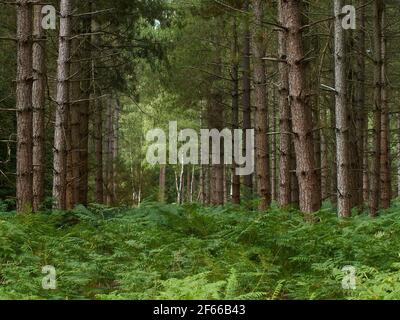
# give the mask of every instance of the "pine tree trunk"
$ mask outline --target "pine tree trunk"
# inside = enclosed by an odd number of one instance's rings
[[[106,152],[105,159],[105,179],[104,183],[106,187],[106,197],[105,201],[109,207],[114,204],[113,195],[113,175],[114,177],[113,168],[113,141],[114,135],[113,128],[114,102],[111,97],[107,99],[107,107],[106,122],[105,129],[106,127],[105,138],[106,136],[105,143],[105,148]]]
[[[282,0],[282,13],[286,16],[285,25],[287,32],[287,45],[289,73],[289,93],[291,101],[291,109],[297,167],[297,174],[299,185],[300,210],[306,213],[312,213],[320,210],[320,201],[315,163],[313,139],[312,108],[307,104],[305,75],[303,63],[304,56],[301,21],[300,5],[298,1],[288,0],[289,1]]]
[[[327,130],[323,129],[321,133],[321,196],[323,201],[326,201],[330,196],[329,170],[329,158],[328,139]],[[322,124],[324,128],[328,126],[327,121],[327,113],[324,108],[321,115],[322,119]]]
[[[216,206],[224,204],[224,166],[223,161],[224,155],[223,144],[221,144],[220,153],[221,164],[212,164],[211,168],[211,172],[210,191],[211,204]],[[214,97],[212,98],[211,109],[209,115],[209,128],[212,129],[222,130],[223,125],[222,122],[222,118],[224,113],[221,107],[221,103],[220,99],[219,94],[214,94]]]
[[[270,152],[271,156],[271,200],[276,202],[278,199],[278,186],[277,188],[278,181],[277,177],[278,163],[278,147],[277,145],[278,135],[276,134],[277,130],[277,113],[276,98],[275,89],[273,89],[271,109],[271,126],[273,132],[271,144],[272,143]]]
[[[218,50],[214,50],[215,58],[212,83],[213,85],[211,90],[208,114],[208,125],[209,129],[216,129],[221,132],[224,128],[224,108],[223,101],[218,83],[220,80],[222,61],[221,52]],[[211,181],[210,196],[212,205],[220,206],[224,204],[224,148],[223,143],[221,143],[219,152],[220,158],[220,163],[218,164],[213,163],[211,169]]]
[[[113,200],[115,204],[118,202],[117,189],[117,165],[119,158],[119,138],[120,124],[121,105],[119,99],[117,98],[115,104],[113,120],[113,151],[112,149],[113,154],[112,159],[113,163],[113,167],[112,186]]]
[[[292,203],[291,194],[291,155],[292,133],[289,99],[288,67],[286,61],[287,57],[287,35],[284,30],[280,30],[278,36],[278,51],[279,59],[286,62],[282,62],[279,65],[280,85],[279,90],[280,127],[280,183],[279,192],[280,198],[279,203],[282,208],[287,207]],[[280,24],[283,25],[286,18],[283,14],[282,7],[282,0],[279,0],[278,8],[279,20]]]
[[[94,56],[92,53],[92,82],[93,90],[92,95],[94,110],[94,135],[95,157],[95,198],[97,203],[102,204],[104,203],[104,192],[103,169],[103,101],[99,99],[99,95],[101,95],[97,87],[96,78],[96,69],[94,60]],[[99,28],[98,22],[92,15],[92,32],[94,33],[98,32]],[[92,46],[97,48],[99,45],[99,41],[98,36],[94,34],[91,38]],[[93,10],[96,10],[95,4],[93,2]]]
[[[255,161],[257,176],[257,193],[261,200],[259,208],[262,211],[267,209],[271,202],[271,191],[269,173],[269,155],[268,130],[268,116],[267,101],[266,78],[266,69],[264,60],[266,49],[264,35],[264,31],[261,27],[263,19],[264,8],[262,0],[252,0],[254,23],[252,39],[252,47],[254,70],[253,76],[254,90],[255,122]]]
[[[251,68],[250,57],[251,59],[250,40],[251,36],[249,23],[246,18],[244,34],[243,43],[244,41],[243,48],[242,75],[242,83],[243,117],[243,129],[245,133],[243,136],[244,141],[243,146],[243,154],[246,154],[246,130],[252,129],[252,120],[251,97]],[[244,176],[244,185],[246,189],[246,194],[250,196],[253,192],[253,175]],[[247,12],[249,11],[249,0],[244,0],[244,11]]]
[[[33,208],[35,212],[40,211],[44,196],[44,180],[45,162],[44,153],[45,107],[46,75],[46,49],[45,36],[41,25],[42,17],[41,12],[42,6],[37,4],[34,8],[34,12],[33,33],[35,42],[33,44],[33,79],[32,94],[33,116],[33,201]]]
[[[373,129],[374,127],[372,146],[373,150],[372,165],[372,172],[370,182],[371,189],[370,214],[374,218],[377,214],[379,209],[380,191],[380,164],[381,156],[380,158],[381,146],[381,134],[382,90],[382,26],[383,4],[382,0],[376,0],[374,3],[374,44],[375,56],[374,79],[375,86],[374,99],[374,119]]]
[[[16,155],[17,175],[16,186],[17,208],[17,212],[24,212],[32,209],[33,192],[32,189],[32,125],[32,7],[28,0],[16,1],[17,7],[17,73],[16,98],[17,120],[17,151]]]
[[[381,72],[381,79],[382,83],[381,92],[382,114],[381,123],[381,140],[380,163],[381,167],[380,171],[381,179],[381,197],[380,201],[382,209],[388,209],[391,204],[391,175],[390,152],[390,128],[388,95],[387,72],[386,40],[385,31],[386,26],[384,9],[383,9],[381,26],[382,30],[381,41],[381,57],[382,61]]]
[[[81,93],[83,100],[80,107],[80,168],[79,177],[80,175],[79,184],[79,204],[88,205],[88,180],[89,170],[88,166],[89,132],[89,121],[90,99],[92,87],[92,75],[91,68],[92,50],[91,37],[87,37],[86,36],[82,54],[84,58],[82,65],[83,72],[82,79],[82,93]],[[91,34],[92,30],[92,16],[84,17],[84,32]],[[88,11],[93,13],[93,5],[92,1],[89,1],[88,6]]]
[[[233,28],[233,34],[232,57],[232,90],[231,94],[232,98],[232,126],[233,132],[232,136],[234,141],[234,130],[239,129],[239,73],[238,46],[237,23],[236,19],[235,17]],[[240,177],[236,173],[237,166],[234,160],[234,154],[233,152],[232,179],[232,202],[235,204],[240,204],[241,190],[240,191],[241,184]],[[233,144],[235,147],[233,151],[237,151],[233,140]]]
[[[365,13],[364,0],[359,0],[360,9],[358,18],[360,26],[357,31],[357,40],[356,45],[359,53],[357,56],[357,69],[356,76],[357,80],[356,99],[357,127],[357,142],[359,159],[359,163],[358,167],[359,171],[357,187],[357,193],[359,193],[359,198],[358,202],[359,207],[363,207],[364,203],[368,203],[369,199],[369,195],[368,191],[369,187],[363,183],[368,180],[368,167],[365,166],[368,164],[368,155],[367,151],[368,147],[367,140],[368,142],[368,122],[365,101],[366,101],[365,84],[365,71],[366,69],[365,58],[362,53],[366,53],[365,36]]]
[[[81,104],[77,101],[81,99],[81,93],[80,80],[82,77],[81,70],[81,66],[79,62],[81,58],[81,51],[79,48],[79,39],[75,39],[71,41],[72,59],[70,70],[71,75],[70,94],[69,130],[70,134],[70,141],[67,159],[67,166],[68,170],[67,175],[67,189],[66,194],[67,208],[71,209],[78,204],[79,200],[80,184],[79,185],[80,175],[80,112]],[[79,34],[78,21],[75,22],[74,34]]]
[[[340,217],[346,218],[351,216],[351,200],[350,177],[349,154],[349,123],[348,119],[349,115],[347,103],[345,60],[345,53],[344,30],[342,26],[341,12],[342,8],[342,0],[335,0],[334,3],[335,27],[335,85],[335,104],[336,126],[336,143],[337,165],[337,171],[338,207],[338,213]]]
[[[59,54],[58,58],[57,79],[57,101],[54,140],[54,163],[53,190],[54,208],[59,209],[66,209],[66,189],[67,185],[66,181],[67,171],[67,145],[69,102],[69,89],[70,67],[71,47],[70,42],[72,27],[71,19],[72,19],[72,0],[60,0],[60,15]]]

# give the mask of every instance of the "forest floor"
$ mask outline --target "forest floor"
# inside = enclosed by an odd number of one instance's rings
[[[0,206],[0,254],[0,299],[400,299],[400,203],[395,203],[392,208],[373,221],[364,214],[347,221],[339,221],[331,207],[327,206],[309,222],[297,211],[283,211],[273,208],[267,214],[249,211],[242,207],[206,208],[196,205],[177,206],[147,203],[136,209],[127,208],[112,209],[96,206],[86,209],[80,206],[71,212],[58,212],[19,216],[6,212],[6,205]],[[44,290],[42,268],[49,265],[55,267],[57,283],[55,290]],[[345,266],[351,266],[356,272],[354,282],[346,280]],[[346,283],[357,285],[346,291]]]

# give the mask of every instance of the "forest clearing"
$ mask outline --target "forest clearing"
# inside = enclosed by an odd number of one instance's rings
[[[400,300],[400,56],[400,4],[395,1],[377,0],[87,0],[17,0],[0,2],[0,300]],[[187,315],[188,308],[168,309],[164,311]]]

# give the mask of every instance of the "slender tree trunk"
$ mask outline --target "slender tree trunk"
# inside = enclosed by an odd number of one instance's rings
[[[77,38],[71,41],[71,52],[72,60],[70,70],[71,76],[70,93],[69,128],[70,136],[68,153],[67,158],[67,166],[68,170],[67,175],[67,189],[66,194],[67,208],[72,209],[79,201],[80,183],[79,185],[80,175],[80,112],[81,104],[77,101],[81,99],[81,94],[80,79],[82,78],[80,60],[82,58],[79,41]],[[79,34],[80,30],[78,21],[75,21],[74,33]]]
[[[222,60],[220,51],[216,48],[215,53],[214,75],[212,80],[213,86],[210,99],[208,115],[208,125],[210,129],[216,129],[220,131],[224,129],[224,108],[223,101],[220,90],[218,86],[220,79]],[[224,204],[224,147],[222,143],[219,154],[220,156],[220,163],[218,164],[213,163],[211,169],[211,201],[213,205],[219,206]]]
[[[382,30],[381,41],[381,57],[382,61],[381,70],[381,79],[382,83],[381,90],[382,115],[381,122],[381,149],[380,153],[381,177],[381,197],[380,201],[382,209],[388,209],[391,204],[391,175],[390,152],[390,128],[388,95],[387,72],[386,40],[385,31],[386,26],[384,9],[383,9],[381,26]]]
[[[282,11],[285,17],[285,27],[287,31],[287,45],[289,73],[289,91],[291,102],[292,119],[297,166],[297,175],[299,183],[300,199],[300,210],[306,213],[312,213],[320,210],[320,200],[318,188],[317,174],[315,166],[313,139],[312,108],[307,104],[305,75],[303,63],[304,55],[302,40],[302,35],[300,5],[298,1],[288,0],[282,0]]]
[[[338,188],[337,186],[338,182],[337,165],[337,159],[336,148],[337,150],[336,141],[336,134],[335,130],[336,126],[336,119],[335,102],[335,98],[333,98],[330,105],[330,120],[329,118],[332,135],[333,137],[331,142],[333,147],[332,146],[333,153],[332,151],[332,156],[331,163],[333,163],[331,171],[331,201],[334,207],[337,207],[337,202],[338,198],[337,196],[338,192]],[[333,87],[335,86],[333,83]]]
[[[280,197],[279,203],[281,207],[288,207],[291,203],[291,154],[292,134],[291,117],[289,101],[288,67],[286,61],[287,57],[287,35],[284,30],[280,30],[278,36],[278,51],[279,59],[285,61],[285,62],[279,64],[279,72],[280,78],[279,97],[280,119],[280,129],[281,133],[280,138],[280,189],[279,193]],[[283,25],[285,20],[284,12],[282,10],[282,0],[279,0],[278,9],[279,19],[280,25]]]
[[[194,202],[194,198],[196,187],[196,178],[195,171],[195,167],[193,164],[192,168],[191,177],[190,183],[191,181],[190,188],[190,200],[189,198],[190,203],[192,203]]]
[[[119,158],[119,139],[120,123],[119,125],[120,120],[121,106],[119,99],[117,98],[115,102],[114,114],[113,121],[113,151],[112,149],[113,154],[112,158],[113,162],[113,166],[112,187],[113,199],[114,203],[118,203],[117,190],[117,165]]]
[[[347,104],[345,61],[345,53],[344,30],[342,26],[341,12],[342,8],[342,0],[334,0],[335,29],[335,91],[336,89],[335,98],[336,132],[337,175],[338,183],[337,187],[338,191],[338,213],[340,217],[346,218],[351,216],[351,201],[350,178],[349,155],[349,124],[348,120],[349,114]]]
[[[95,178],[95,185],[96,201],[99,203],[103,203],[104,197],[103,164],[103,141],[102,136],[103,132],[102,101],[96,101],[95,106],[95,126],[94,130],[95,146],[95,157],[96,161]]]
[[[106,203],[110,206],[114,204],[113,195],[113,175],[114,177],[113,168],[113,141],[114,135],[113,128],[114,102],[111,96],[107,101],[106,129],[106,135],[105,133],[106,139],[105,144],[106,149],[105,164],[105,170],[106,174],[105,175],[106,197]]]
[[[277,188],[278,181],[277,177],[278,163],[278,150],[279,150],[277,145],[278,135],[276,134],[277,130],[277,113],[276,98],[275,89],[273,89],[271,109],[271,126],[274,133],[272,136],[271,156],[271,197],[272,201],[278,201],[278,186]]]
[[[205,166],[201,165],[200,168],[200,179],[199,183],[200,183],[199,187],[200,191],[200,200],[201,204],[205,205],[206,203],[206,190],[205,183],[206,185],[205,176]]]
[[[45,101],[46,81],[46,45],[44,41],[45,37],[41,24],[42,18],[41,12],[42,6],[40,5],[34,5],[34,14],[33,33],[35,42],[33,44],[33,79],[32,94],[33,116],[33,201],[33,208],[35,212],[40,211],[44,196],[44,173],[45,169],[44,146]]]
[[[211,171],[209,166],[203,166],[205,171],[205,203],[206,205],[210,205],[211,203],[211,188],[210,175],[210,171]]]
[[[299,183],[298,181],[297,174],[297,163],[296,158],[294,141],[292,141],[290,148],[290,169],[291,175],[290,174],[291,195],[291,206],[298,208],[300,207]]]
[[[164,203],[165,201],[165,192],[166,174],[166,166],[164,165],[160,165],[159,182],[159,201],[160,203]]]
[[[234,130],[239,129],[239,65],[238,46],[237,23],[236,19],[235,17],[233,28],[233,34],[232,57],[232,94],[231,92],[232,100],[232,124],[233,132],[232,137],[234,137]],[[240,204],[241,189],[240,191],[241,184],[240,177],[236,173],[237,166],[234,160],[234,154],[233,152],[232,179],[232,202],[235,204]],[[236,151],[236,147],[234,143],[236,141],[233,141],[234,151]]]
[[[24,212],[32,209],[33,192],[32,189],[32,103],[32,7],[28,0],[17,0],[17,73],[16,98],[17,120],[17,152],[16,156],[17,168],[16,193],[17,201],[17,212]]]
[[[268,116],[267,101],[266,78],[266,69],[264,60],[266,49],[264,35],[264,30],[260,27],[262,24],[264,11],[263,0],[252,0],[254,20],[255,26],[253,27],[252,44],[252,49],[254,60],[254,72],[253,76],[254,88],[254,104],[256,109],[255,120],[255,139],[256,157],[255,161],[257,174],[257,194],[262,199],[258,209],[262,211],[267,209],[271,202],[271,191],[269,173],[269,155],[268,130]]]
[[[358,202],[359,207],[363,207],[364,203],[368,203],[369,199],[369,185],[363,183],[368,181],[368,135],[368,121],[365,100],[366,102],[365,83],[365,76],[366,66],[364,54],[366,52],[365,37],[365,9],[364,4],[365,0],[359,0],[360,9],[358,18],[359,22],[359,27],[357,31],[357,40],[356,44],[358,53],[357,58],[357,71],[356,75],[357,79],[356,102],[357,124],[357,141],[359,160],[359,169],[360,170],[358,177],[359,180],[357,186],[359,190],[356,192],[360,194],[359,204]]]
[[[92,57],[91,49],[92,51],[91,37],[86,37],[82,53],[86,61],[82,62],[83,75],[82,76],[82,96],[83,100],[80,107],[80,168],[79,177],[80,175],[79,184],[79,203],[86,205],[88,204],[88,180],[89,170],[88,166],[89,132],[89,121],[90,99],[92,87],[92,73],[91,69],[92,65],[91,61]],[[89,34],[92,34],[92,16],[83,17],[84,31]],[[91,0],[88,2],[88,8],[89,12],[93,12],[93,4]]]
[[[374,130],[372,147],[374,148],[373,155],[372,173],[370,181],[371,187],[370,214],[374,218],[377,214],[379,209],[380,191],[380,164],[381,156],[380,158],[381,146],[381,133],[382,91],[382,26],[383,4],[382,0],[376,0],[374,3],[374,40],[375,60],[374,81],[375,85],[374,100]]]
[[[104,191],[103,168],[103,105],[103,101],[99,99],[99,94],[101,94],[97,89],[97,85],[95,81],[96,77],[96,71],[94,59],[92,61],[92,81],[93,91],[92,95],[94,108],[94,123],[95,157],[95,194],[96,202],[101,204],[104,203]],[[95,33],[100,29],[96,20],[92,15],[92,32]],[[92,35],[92,45],[96,48],[99,44],[98,35]],[[96,10],[96,8],[93,3],[93,10]]]
[[[252,129],[252,124],[251,117],[252,119],[251,100],[251,60],[250,40],[251,36],[249,22],[246,18],[245,24],[243,52],[242,73],[242,87],[243,95],[242,93],[243,105],[243,129],[245,133],[243,137],[244,141],[243,146],[244,152],[242,153],[246,154],[246,130]],[[245,186],[247,195],[251,195],[253,192],[253,175],[244,176],[244,186]],[[244,11],[247,12],[249,11],[249,0],[244,0]]]
[[[57,102],[55,126],[54,139],[54,163],[53,168],[54,172],[53,179],[53,190],[54,208],[59,209],[66,209],[66,195],[67,155],[67,145],[69,102],[69,89],[70,67],[71,47],[70,42],[72,27],[71,19],[72,19],[72,0],[60,0],[60,23],[59,50],[57,74]]]
[[[323,201],[326,201],[330,196],[329,172],[329,156],[328,141],[328,137],[327,130],[323,129],[321,133],[321,196]],[[324,128],[328,127],[327,117],[327,113],[324,108],[321,115],[322,119],[322,124]]]
[[[212,205],[224,205],[224,166],[223,162],[224,156],[223,144],[221,144],[220,154],[221,164],[212,164],[211,171],[211,181],[210,196]],[[222,130],[223,124],[223,114],[224,114],[221,102],[219,93],[215,92],[213,95],[212,100],[210,104],[211,109],[209,112],[209,128],[212,129]]]

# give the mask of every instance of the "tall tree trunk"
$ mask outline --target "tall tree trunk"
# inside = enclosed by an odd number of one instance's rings
[[[291,203],[291,157],[292,131],[289,98],[288,67],[286,61],[287,57],[287,33],[283,30],[279,30],[278,39],[278,51],[279,59],[286,62],[282,62],[279,65],[280,85],[279,90],[280,127],[280,183],[279,192],[280,198],[279,203],[281,207],[288,207]],[[279,0],[278,8],[279,20],[280,25],[283,25],[285,20],[286,19],[282,10],[282,0]]]
[[[386,38],[385,33],[386,24],[385,19],[385,13],[383,9],[381,26],[382,30],[381,41],[381,57],[382,61],[381,70],[381,79],[382,83],[381,90],[382,115],[381,122],[381,134],[380,138],[381,140],[380,163],[381,167],[380,171],[381,179],[381,198],[380,200],[382,209],[388,209],[391,204],[391,175],[390,152],[390,128],[388,95],[387,72]]]
[[[113,168],[113,145],[114,131],[113,133],[114,128],[113,124],[114,108],[114,99],[111,97],[107,99],[107,108],[105,128],[106,128],[105,137],[105,152],[106,150],[105,159],[105,165],[104,169],[105,171],[104,180],[105,178],[104,184],[106,188],[105,202],[110,206],[114,204],[113,195],[113,175],[114,177]]]
[[[249,22],[246,18],[243,43],[242,80],[243,92],[242,97],[243,103],[243,129],[245,133],[243,137],[244,141],[243,146],[244,152],[242,153],[246,154],[246,130],[252,129],[252,120],[251,97],[251,58],[250,41],[251,36]],[[247,195],[251,195],[253,192],[253,175],[244,176],[244,187],[245,185]],[[249,0],[244,0],[244,11],[247,12],[249,11]]]
[[[278,185],[277,187],[278,181],[277,175],[278,165],[278,144],[277,146],[278,135],[276,134],[277,130],[277,114],[276,97],[275,90],[274,87],[272,91],[271,116],[271,125],[273,134],[271,143],[272,143],[270,152],[271,156],[271,200],[276,202],[278,199]]]
[[[53,190],[54,208],[59,209],[66,209],[66,185],[67,163],[67,138],[68,124],[69,102],[69,89],[70,67],[71,47],[70,42],[72,27],[71,18],[72,20],[72,0],[60,0],[60,23],[59,46],[57,74],[57,100],[54,140],[54,160],[53,168],[54,172],[53,179]]]
[[[254,69],[253,79],[254,87],[254,103],[256,111],[255,116],[255,140],[256,156],[255,160],[257,176],[257,195],[261,198],[261,202],[259,206],[259,210],[266,210],[271,202],[271,192],[269,174],[269,155],[268,130],[268,114],[267,101],[266,78],[266,70],[264,58],[266,50],[265,45],[264,31],[261,27],[263,19],[264,7],[262,0],[252,0],[254,23],[252,39],[252,46]]]
[[[213,205],[224,205],[224,163],[223,165],[224,153],[223,144],[221,144],[220,153],[220,164],[212,164],[211,169],[210,193],[211,203]],[[223,130],[223,110],[218,89],[213,89],[217,91],[215,91],[212,95],[210,106],[208,124],[209,122],[209,128],[212,129]]]
[[[80,108],[80,168],[79,177],[80,175],[79,184],[79,203],[86,205],[88,204],[88,180],[89,170],[88,166],[89,132],[89,120],[90,98],[92,87],[92,73],[91,69],[92,65],[91,61],[92,57],[92,50],[91,37],[85,37],[82,53],[84,60],[82,63],[82,68],[83,72],[81,85],[82,89],[82,100]],[[90,15],[83,18],[84,32],[91,35],[92,29],[92,16]],[[93,13],[93,5],[92,0],[90,0],[88,4],[88,11]]]
[[[380,158],[381,146],[381,133],[382,91],[382,28],[383,2],[380,0],[376,0],[374,3],[374,40],[375,60],[374,81],[375,85],[374,100],[374,128],[372,148],[374,149],[373,154],[372,172],[370,181],[371,187],[370,214],[374,218],[377,214],[379,209],[380,191],[380,164],[381,156]]]
[[[350,178],[349,155],[349,123],[348,118],[349,114],[347,104],[345,61],[345,53],[344,30],[342,27],[342,20],[341,16],[342,4],[342,0],[335,0],[334,3],[335,29],[335,58],[335,97],[336,133],[337,174],[338,180],[337,188],[338,198],[338,213],[340,217],[346,218],[351,216],[351,199]]]
[[[116,98],[114,111],[113,122],[113,151],[112,149],[113,154],[112,158],[113,162],[112,190],[114,203],[118,203],[117,190],[117,166],[119,158],[119,136],[120,126],[119,121],[120,123],[121,106],[120,102],[118,98]]]
[[[357,71],[356,76],[357,80],[356,101],[357,125],[357,141],[359,160],[358,168],[360,171],[358,177],[359,180],[357,185],[358,189],[356,193],[360,193],[358,207],[363,207],[364,203],[368,203],[369,199],[369,185],[363,183],[368,181],[368,137],[368,121],[365,100],[366,102],[365,85],[365,78],[366,64],[364,55],[366,51],[365,38],[365,9],[364,4],[365,0],[359,0],[360,9],[358,18],[359,22],[359,27],[357,31],[357,39],[356,44],[358,53],[357,56]]]
[[[94,108],[94,127],[95,161],[96,164],[95,169],[95,194],[96,202],[101,204],[104,203],[104,192],[103,169],[103,101],[99,99],[99,95],[101,95],[97,87],[96,78],[96,71],[94,59],[94,55],[92,55],[92,83],[93,89],[92,96]],[[93,47],[98,47],[99,43],[98,37],[95,33],[100,29],[98,23],[92,15],[92,31],[94,34],[91,39]],[[93,10],[97,10],[93,2],[93,4]]]
[[[239,66],[238,45],[237,22],[235,17],[233,28],[233,34],[232,57],[232,90],[231,94],[232,98],[232,123],[233,133],[232,137],[234,137],[234,130],[239,129]],[[232,202],[235,204],[240,204],[240,200],[241,192],[240,188],[241,186],[240,176],[236,174],[237,165],[234,160],[234,154],[233,152],[232,179]],[[236,151],[235,141],[233,141],[234,151]]]
[[[41,5],[34,5],[34,12],[33,33],[35,42],[33,44],[33,79],[32,94],[33,116],[33,201],[33,210],[37,212],[40,210],[44,196],[44,173],[45,169],[44,146],[45,101],[46,79],[46,50],[45,37],[41,23],[42,22]]]
[[[32,9],[30,1],[26,0],[17,0],[17,73],[16,98],[17,120],[17,151],[16,155],[17,175],[16,186],[17,208],[17,212],[23,212],[32,208],[33,195],[32,186],[33,182],[32,178],[32,127],[32,34]]]
[[[289,93],[291,101],[291,110],[297,166],[297,175],[299,183],[300,210],[306,213],[312,213],[320,210],[320,201],[315,163],[313,139],[312,108],[307,104],[305,75],[303,63],[304,53],[302,39],[302,31],[300,5],[298,1],[290,0],[282,0],[282,11],[285,17],[285,27],[287,31],[287,45],[289,73]]]
[[[71,56],[72,61],[70,64],[71,81],[70,88],[70,99],[69,122],[69,145],[67,159],[67,181],[66,200],[68,209],[72,209],[79,201],[80,183],[79,185],[80,175],[80,112],[81,104],[78,102],[81,98],[81,92],[80,79],[82,78],[80,60],[82,56],[81,53],[80,44],[78,38],[74,38],[71,43]],[[73,29],[74,34],[79,34],[80,30],[79,26],[79,22],[76,18],[73,25],[75,25]]]
[[[327,126],[328,128],[327,113],[325,108],[321,110],[322,125],[324,128],[321,133],[321,196],[323,201],[326,201],[330,196],[329,172],[329,158],[328,139]]]
[[[224,106],[220,88],[218,87],[220,79],[222,62],[221,52],[217,49],[214,50],[215,58],[213,74],[214,74],[211,80],[212,86],[210,96],[210,101],[208,105],[209,108],[208,113],[208,123],[209,129],[215,129],[222,131],[224,127]],[[219,152],[220,160],[219,164],[213,163],[211,169],[211,186],[210,193],[212,205],[224,205],[224,148],[223,143],[221,143]]]

